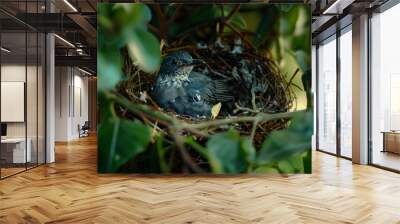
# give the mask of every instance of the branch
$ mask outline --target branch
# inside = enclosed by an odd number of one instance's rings
[[[233,15],[237,13],[238,12],[240,8],[240,4],[236,4],[235,6],[225,18],[224,22],[227,23],[229,22]]]
[[[184,144],[184,140],[183,140],[181,135],[180,135],[178,130],[170,129],[172,131],[170,131],[173,136],[176,143],[177,147],[179,150],[182,157],[182,158],[185,162],[191,169],[197,173],[204,173],[204,169],[203,171],[200,167],[199,168],[196,164],[192,159],[185,148]]]
[[[164,15],[159,4],[158,4],[154,6],[155,10],[158,20],[160,28],[159,30],[160,38],[165,40],[166,38],[166,20]]]
[[[288,112],[272,114],[260,113],[254,116],[244,116],[221,119],[215,120],[205,121],[201,123],[193,124],[188,124],[186,123],[182,124],[183,128],[190,128],[201,129],[214,126],[219,126],[234,123],[252,122],[256,121],[263,122],[276,119],[288,118],[298,113],[302,112],[304,111],[297,111],[293,112]]]

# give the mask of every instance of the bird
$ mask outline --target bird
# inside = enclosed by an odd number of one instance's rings
[[[187,51],[176,51],[166,55],[163,59],[152,91],[152,94],[155,100],[162,109],[175,111],[177,114],[200,118],[206,118],[211,116],[211,111],[213,106],[221,102],[224,108],[232,107],[237,97],[232,93],[235,92],[235,87],[232,83],[232,79],[225,79],[212,77],[206,72],[202,72],[194,71],[194,67],[205,62],[198,59],[194,59]]]

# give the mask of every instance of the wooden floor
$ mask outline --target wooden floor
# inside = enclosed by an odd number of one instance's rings
[[[379,150],[375,150],[373,156],[373,163],[379,165],[393,169],[398,170],[400,170],[400,154],[397,154],[389,152],[382,152]]]
[[[292,175],[288,177],[275,176],[205,177],[151,177],[119,175],[97,175],[96,170],[96,140],[92,137],[81,141],[57,145],[57,163],[37,168],[0,181],[0,223],[165,223],[171,224],[186,223],[316,223],[370,223],[377,224],[400,223],[400,175],[372,167],[353,165],[348,161],[321,153],[314,153],[314,173],[310,175]]]

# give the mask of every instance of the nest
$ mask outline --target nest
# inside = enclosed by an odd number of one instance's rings
[[[224,44],[219,40],[211,45],[199,44],[184,44],[166,47],[161,54],[165,55],[175,51],[186,51],[190,53],[194,59],[199,59],[205,62],[204,65],[196,66],[195,70],[202,71],[207,70],[210,76],[232,76],[232,74],[227,72],[239,68],[237,63],[246,62],[246,69],[254,75],[258,76],[262,81],[262,85],[267,91],[256,93],[252,92],[251,106],[246,107],[238,104],[236,106],[228,116],[230,117],[251,116],[255,116],[259,113],[277,113],[286,112],[292,107],[294,96],[289,83],[281,73],[273,61],[268,58],[266,54],[262,55],[253,48],[234,39],[223,39]],[[145,104],[152,108],[177,118],[182,121],[189,123],[199,123],[208,121],[212,118],[203,119],[179,115],[172,111],[163,111],[151,97],[152,90],[157,74],[148,74],[137,69],[137,68],[126,54],[124,66],[124,72],[127,76],[126,80],[121,83],[119,89],[120,93],[136,104]],[[207,130],[207,132],[212,133],[223,131],[233,127],[240,132],[241,135],[251,135],[255,146],[259,146],[268,134],[272,131],[286,128],[288,119],[278,119],[270,121],[254,123],[250,122],[243,122],[224,125]],[[146,123],[150,122],[121,108],[120,112],[122,116],[139,119]],[[164,133],[168,136],[168,127],[157,127],[158,130]],[[222,119],[226,118],[227,114],[219,114],[216,119]]]

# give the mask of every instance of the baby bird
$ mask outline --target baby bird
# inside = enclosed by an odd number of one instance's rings
[[[187,51],[179,51],[168,54],[163,60],[152,93],[154,98],[161,108],[168,110],[172,110],[181,115],[188,115],[194,117],[210,117],[212,107],[218,103],[234,104],[235,98],[233,95],[234,87],[230,84],[228,80],[218,79],[213,79],[207,74],[200,73],[193,70],[194,66],[203,63],[202,61],[194,59],[192,57]]]

